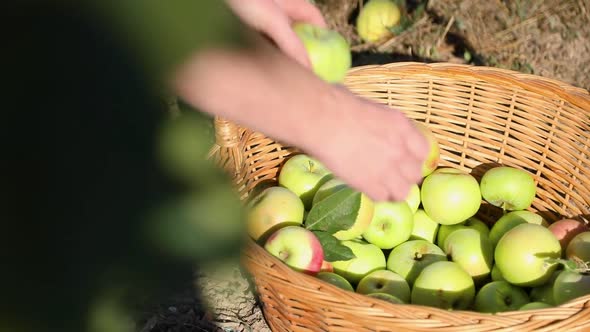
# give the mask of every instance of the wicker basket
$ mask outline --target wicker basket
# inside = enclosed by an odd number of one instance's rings
[[[561,217],[588,217],[590,201],[590,96],[588,92],[554,80],[493,68],[448,64],[396,63],[352,68],[344,83],[351,91],[376,101],[402,110],[411,118],[425,122],[438,138],[442,156],[441,165],[456,167],[472,173],[477,178],[492,165],[500,163],[529,170],[537,183],[537,196],[531,208],[552,222]],[[293,271],[251,241],[245,250],[244,264],[253,277],[266,319],[273,331],[422,331],[436,328],[440,331],[509,331],[590,330],[590,295],[556,307],[540,310],[507,312],[494,315],[465,311],[449,311],[414,305],[395,305],[343,290],[307,275]],[[282,164],[298,150],[294,147],[284,146],[260,133],[243,128],[222,119],[216,119],[217,145],[211,150],[211,156],[232,175],[242,198],[246,198],[253,188],[264,181],[275,181]],[[496,218],[495,211],[487,205],[479,215],[490,223]]]

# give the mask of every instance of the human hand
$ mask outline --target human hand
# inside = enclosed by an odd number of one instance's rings
[[[338,177],[354,188],[363,192],[376,201],[397,201],[406,199],[411,186],[422,179],[422,165],[429,151],[429,146],[425,137],[409,118],[399,111],[353,95],[344,89],[337,89],[339,96],[335,96],[342,102],[331,101],[331,107],[339,107],[338,111],[328,110],[329,117],[320,117],[319,121],[310,127],[306,150],[323,162]]]
[[[298,22],[304,22],[325,28],[327,25],[319,9],[306,0],[226,0],[229,6],[242,21],[246,24],[266,35],[287,55],[309,69],[311,66],[305,47],[292,28],[293,23]]]

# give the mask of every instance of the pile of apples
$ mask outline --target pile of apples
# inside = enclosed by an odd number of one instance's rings
[[[430,142],[430,153],[423,166],[423,180],[414,186],[405,201],[372,201],[367,195],[352,188],[335,176],[321,162],[306,154],[297,154],[288,159],[280,170],[277,183],[254,192],[247,204],[247,228],[249,236],[271,254],[294,270],[311,275],[337,287],[394,303],[430,306],[448,310],[469,310],[487,313],[544,308],[559,305],[578,297],[590,294],[590,228],[583,222],[572,219],[563,219],[550,224],[539,214],[529,211],[537,191],[535,183],[530,173],[515,167],[499,166],[487,170],[479,181],[471,174],[454,167],[441,167],[439,145],[432,132],[424,125],[417,122]],[[476,216],[485,202],[503,210],[502,216],[489,225]]]

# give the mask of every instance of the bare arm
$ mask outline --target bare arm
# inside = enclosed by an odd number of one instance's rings
[[[224,117],[249,128],[259,131],[281,142],[294,145],[319,159],[339,177],[376,200],[400,200],[406,197],[410,185],[421,179],[421,164],[426,155],[427,147],[425,139],[402,113],[359,98],[343,88],[328,84],[318,78],[309,70],[270,46],[260,42],[260,48],[245,50],[217,49],[204,50],[194,56],[179,72],[175,81],[175,86],[183,98],[205,112]]]

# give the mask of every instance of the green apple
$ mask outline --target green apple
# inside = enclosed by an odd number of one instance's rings
[[[352,56],[349,43],[338,31],[313,25],[308,23],[300,22],[293,25],[293,29],[303,44],[306,50],[314,73],[320,78],[330,83],[341,83],[345,77],[352,64]]]
[[[365,231],[362,234],[363,238],[368,242],[373,244],[382,249],[390,249],[409,239],[413,228],[413,215],[408,205],[405,201],[379,201],[374,204],[374,211],[372,219]]]
[[[563,252],[566,253],[567,247],[573,238],[580,233],[585,232],[589,232],[590,228],[584,223],[577,220],[568,218],[564,218],[551,223],[548,227],[554,234],[560,242]]]
[[[355,287],[361,279],[368,274],[374,271],[384,269],[386,265],[386,259],[382,250],[378,247],[363,240],[346,240],[341,242],[341,244],[351,249],[351,250],[355,257],[349,260],[333,261],[332,264],[334,272],[344,277]]]
[[[590,295],[590,273],[583,273],[566,269],[559,273],[554,283],[553,294],[556,305],[560,305],[582,296]]]
[[[321,271],[316,274],[317,278],[333,285],[342,289],[355,292],[354,291],[354,289],[348,280],[334,272]]]
[[[555,270],[552,274],[548,281],[541,285],[536,287],[531,288],[530,293],[530,297],[531,301],[547,303],[551,305],[555,305],[555,300],[553,292],[555,281],[558,276],[563,270]]]
[[[529,223],[525,223],[516,226],[505,233],[499,241],[495,249],[494,256],[495,261],[504,279],[514,285],[526,287],[534,287],[539,286],[548,281],[552,273],[558,268],[558,263],[553,261],[561,257],[561,247],[559,242],[552,232],[545,227],[541,225]]]
[[[458,224],[452,225],[441,225],[438,231],[436,242],[436,244],[442,247],[447,236],[452,232],[459,229],[470,228],[475,229],[482,233],[485,237],[489,237],[489,227],[482,221],[478,218],[474,216],[469,218],[465,221]]]
[[[404,278],[398,274],[389,270],[386,269],[374,271],[368,274],[360,280],[356,288],[356,292],[361,294],[382,293],[386,293],[394,296],[405,303],[410,303],[410,287]]]
[[[300,226],[286,226],[275,231],[267,240],[264,247],[269,253],[276,257],[294,270],[308,274],[314,275],[320,271],[324,258],[323,248],[319,240],[314,233]]]
[[[376,42],[392,35],[391,29],[399,23],[401,18],[401,12],[396,3],[390,0],[370,0],[363,5],[360,10],[356,20],[356,27],[359,37],[366,42]]]
[[[425,177],[427,176],[437,169],[440,159],[440,147],[437,138],[427,125],[423,123],[414,120],[413,122],[425,137],[429,145],[429,152],[425,160],[422,165],[422,176]]]
[[[246,206],[246,219],[247,231],[250,237],[256,241],[265,241],[267,237],[278,229],[290,225],[302,225],[304,218],[304,205],[300,198],[290,190],[283,187],[273,186],[265,189],[250,200]]]
[[[419,209],[414,213],[413,220],[413,227],[410,239],[415,240],[421,239],[429,242],[434,243],[440,226],[436,221],[429,217],[423,209]]]
[[[334,233],[333,236],[342,241],[356,239],[360,237],[362,238],[363,233],[370,227],[375,213],[375,203],[365,194],[361,192],[360,204],[358,212],[355,220],[353,224],[350,228],[340,230]]]
[[[494,264],[491,271],[491,280],[494,281],[505,281],[505,280],[502,275],[501,272],[496,264]]]
[[[451,261],[455,262],[465,270],[474,280],[476,285],[488,277],[492,269],[494,252],[490,242],[489,238],[476,229],[470,228],[465,228],[456,230],[447,236],[444,243],[443,250],[449,256]]]
[[[481,179],[480,184],[481,193],[484,200],[493,205],[510,211],[517,210],[525,210],[531,206],[536,194],[536,185],[532,176],[526,171],[518,168],[507,166],[499,166],[490,169],[485,172]]]
[[[549,308],[553,307],[552,305],[542,302],[530,302],[520,307],[518,310],[533,310]]]
[[[489,237],[492,244],[495,247],[502,236],[511,229],[520,224],[529,223],[545,226],[549,226],[542,216],[533,212],[525,210],[520,210],[518,211],[512,211],[505,214],[500,217],[492,226],[489,233]]]
[[[574,237],[572,239],[566,248],[565,256],[570,259],[575,257],[585,262],[590,262],[590,231],[588,232],[583,232],[578,234]]]
[[[408,283],[411,287],[419,274],[427,266],[438,261],[447,261],[447,257],[443,250],[432,243],[425,240],[408,240],[392,249],[387,258],[387,269],[388,269],[402,276]]]
[[[449,310],[465,310],[469,308],[473,302],[475,295],[475,287],[474,282],[470,275],[464,270],[457,263],[449,261],[437,261],[425,267],[420,273],[416,279],[411,292],[411,304],[431,306]]]
[[[405,201],[408,205],[413,214],[414,213],[418,210],[421,202],[420,199],[420,188],[417,184],[413,184],[410,188],[410,190]]]
[[[393,295],[386,293],[371,293],[366,295],[370,297],[382,300],[395,304],[404,304],[404,302],[400,299],[396,297]]]
[[[478,312],[487,313],[493,313],[517,310],[530,301],[529,297],[525,290],[520,287],[513,285],[506,281],[494,281],[484,285],[476,294],[474,304],[474,310]]]
[[[305,154],[299,154],[289,158],[280,169],[278,179],[278,184],[292,191],[303,201],[305,209],[308,210],[311,208],[313,198],[318,189],[326,182],[332,178],[333,176],[330,170],[324,166],[321,162],[310,156]]]
[[[325,198],[341,190],[350,187],[344,182],[338,178],[332,178],[319,187],[314,196],[312,202],[312,207]]]
[[[426,213],[434,220],[443,225],[451,225],[460,223],[475,215],[479,209],[481,204],[481,196],[478,182],[472,175],[455,168],[445,167],[436,170],[424,178],[421,188],[421,199],[422,205]]]

